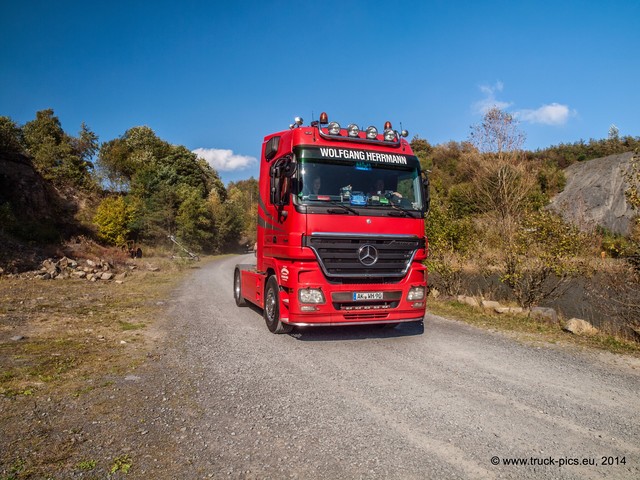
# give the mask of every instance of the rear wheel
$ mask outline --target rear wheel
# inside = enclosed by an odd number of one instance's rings
[[[236,269],[234,273],[234,297],[236,305],[239,307],[247,306],[247,302],[242,295],[241,278],[240,270]]]
[[[270,276],[267,282],[265,291],[263,315],[267,326],[270,332],[277,334],[290,333],[293,328],[291,325],[285,324],[280,321],[279,287],[275,276]]]

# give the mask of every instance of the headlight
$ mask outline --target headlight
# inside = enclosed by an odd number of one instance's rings
[[[359,131],[359,130],[358,126],[354,124],[350,124],[347,128],[348,136],[351,137],[358,137]]]
[[[409,290],[407,297],[407,301],[413,301],[420,300],[424,299],[425,295],[425,287],[423,286],[418,286],[416,287],[411,287]]]
[[[377,128],[373,126],[369,126],[366,130],[366,135],[368,139],[376,139],[378,134]]]
[[[325,299],[321,289],[317,288],[305,288],[299,290],[298,295],[300,303],[309,304],[321,304],[325,303]]]
[[[330,122],[328,125],[328,130],[329,134],[334,135],[338,135],[340,134],[340,130],[341,128],[338,122]]]
[[[385,141],[391,141],[395,140],[396,136],[396,135],[395,131],[391,129],[388,129],[384,131],[384,137]]]

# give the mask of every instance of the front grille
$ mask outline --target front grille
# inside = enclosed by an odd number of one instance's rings
[[[417,250],[425,245],[424,239],[414,236],[396,236],[392,235],[370,236],[343,234],[314,234],[304,237],[303,245],[310,247],[314,252],[325,275],[331,279],[346,277],[353,278],[399,278],[405,275]],[[364,263],[360,260],[361,248],[374,247],[376,254],[376,261],[370,265],[372,258],[366,258]]]

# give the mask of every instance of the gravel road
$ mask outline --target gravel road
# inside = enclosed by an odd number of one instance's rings
[[[258,308],[236,308],[232,294],[233,265],[254,260],[248,255],[221,258],[195,271],[182,285],[171,302],[165,349],[157,364],[165,374],[163,405],[157,421],[173,447],[162,454],[168,479],[180,470],[182,478],[536,478],[640,478],[640,362],[636,359],[563,346],[525,344],[505,334],[481,330],[456,321],[427,314],[423,329],[405,324],[392,331],[370,326],[296,330],[290,335],[269,334]],[[530,465],[504,465],[510,459],[526,460]],[[583,461],[594,465],[569,465]],[[551,465],[531,465],[532,461]]]

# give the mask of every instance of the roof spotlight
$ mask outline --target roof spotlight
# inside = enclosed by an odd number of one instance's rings
[[[377,128],[374,126],[369,126],[366,130],[366,135],[368,139],[376,139],[378,134]]]
[[[409,132],[407,130],[403,130],[402,129],[401,136],[406,138],[407,136],[408,138]]]
[[[350,124],[347,128],[348,136],[351,137],[358,137],[359,133],[359,127],[355,124]]]
[[[303,119],[300,117],[295,117],[294,121],[297,126],[301,126],[303,123]]]
[[[396,136],[396,132],[394,130],[390,129],[385,129],[384,134],[384,140],[387,141],[391,141],[395,140]]]
[[[334,135],[338,135],[340,134],[340,130],[341,128],[338,122],[332,122],[328,124],[328,130],[329,134]]]

